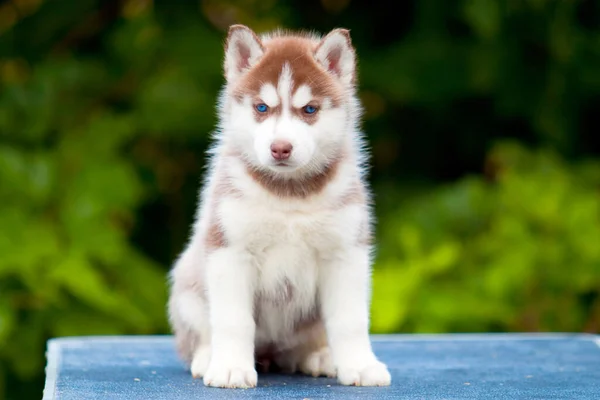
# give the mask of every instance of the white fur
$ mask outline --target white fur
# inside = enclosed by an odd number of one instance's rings
[[[261,86],[260,96],[262,101],[268,106],[272,108],[277,107],[280,103],[279,97],[276,88],[272,84],[268,83]]]
[[[290,103],[289,99],[290,99],[293,81],[292,71],[288,63],[285,63],[280,74],[277,89],[279,95],[284,109],[289,109]]]
[[[358,182],[363,182],[363,154],[361,135],[357,128],[361,109],[353,90],[349,86],[347,103],[337,108],[323,107],[316,123],[310,126],[292,115],[289,107],[309,101],[310,90],[300,89],[292,100],[293,71],[284,66],[276,91],[283,112],[279,116],[256,122],[251,98],[246,98],[240,104],[223,90],[220,106],[220,127],[209,172],[201,196],[194,232],[184,252],[174,266],[169,311],[176,335],[183,337],[181,332],[192,332],[199,340],[194,349],[190,370],[195,377],[203,377],[205,385],[221,387],[252,387],[257,385],[257,374],[254,368],[254,350],[273,342],[281,352],[279,362],[291,371],[298,369],[309,374],[335,376],[344,385],[389,385],[391,377],[386,367],[373,354],[369,339],[370,247],[357,241],[362,227],[370,223],[369,205],[361,202],[339,206],[339,198]],[[281,198],[266,190],[248,174],[246,164],[275,171],[282,176],[293,177],[319,170],[327,162],[343,154],[338,172],[322,191],[308,198]],[[209,252],[204,246],[208,224],[216,215],[227,236],[227,246]],[[277,139],[288,140],[294,145],[289,167],[275,166],[268,148]],[[305,331],[295,331],[294,324],[300,317],[309,315],[319,308],[323,322]],[[228,176],[227,183],[244,195],[214,197],[221,176]],[[265,103],[274,104],[273,91],[264,85],[260,93]],[[335,36],[320,49],[343,45]],[[294,290],[291,299],[283,301],[290,286]],[[249,40],[245,35],[237,40]],[[257,297],[260,304],[254,308]],[[193,289],[189,285],[197,282]]]
[[[306,106],[312,99],[312,93],[310,88],[306,85],[301,85],[294,94],[292,98],[292,106],[296,108],[300,108]]]

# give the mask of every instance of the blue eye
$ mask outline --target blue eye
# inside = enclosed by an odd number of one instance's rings
[[[256,110],[261,113],[265,113],[268,109],[268,106],[265,104],[262,103],[255,106]]]
[[[303,108],[303,111],[308,114],[313,114],[317,111],[316,107],[309,105],[308,105]]]

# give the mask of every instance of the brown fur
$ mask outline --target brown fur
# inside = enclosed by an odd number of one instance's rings
[[[344,99],[344,90],[331,74],[315,60],[314,55],[316,45],[311,39],[293,36],[283,36],[272,39],[263,45],[265,52],[260,61],[241,77],[234,87],[232,93],[236,99],[241,99],[248,95],[254,100],[259,99],[259,93],[262,86],[267,83],[271,83],[276,88],[283,67],[287,62],[293,75],[292,94],[302,85],[309,86],[316,101],[320,102],[329,97],[334,107],[339,105]]]
[[[209,225],[205,233],[204,240],[206,251],[210,252],[227,246],[227,241],[225,233],[219,221],[217,210],[217,206],[220,201],[226,197],[230,196],[237,197],[241,196],[241,192],[230,183],[225,173],[217,173],[217,181],[214,187],[214,191],[212,196],[211,213],[210,212],[211,217]]]
[[[270,39],[263,43],[255,37],[262,47],[264,53],[258,62],[242,75],[231,87],[231,93],[239,102],[247,97],[251,97],[254,107],[262,102],[260,91],[265,84],[269,83],[276,87],[285,64],[289,66],[292,76],[292,86],[291,91],[293,95],[300,86],[306,85],[310,88],[313,98],[309,104],[318,110],[327,98],[332,107],[337,107],[345,100],[344,88],[334,75],[336,70],[328,71],[315,59],[315,52],[320,44],[311,38],[293,35],[281,35]],[[299,179],[289,179],[283,178],[271,172],[248,165],[246,170],[253,179],[270,192],[281,197],[292,197],[305,198],[311,195],[319,193],[336,175],[340,159],[335,159],[320,172]],[[294,115],[311,125],[317,121],[319,112],[312,114],[305,113],[303,107],[292,109]],[[256,120],[260,122],[273,115],[281,112],[281,105],[268,109],[265,113],[254,112]],[[348,32],[344,30],[339,30],[350,41]]]
[[[300,179],[287,179],[276,175],[275,173],[247,166],[247,170],[250,176],[264,188],[270,192],[280,197],[290,197],[305,198],[320,193],[331,180],[336,176],[341,159],[339,158],[334,160],[329,164],[320,172],[313,175],[304,177]]]
[[[282,347],[282,343],[270,343],[255,349],[255,357],[257,366],[262,372],[275,371],[282,371],[288,373],[295,373],[298,367],[297,363],[304,357],[312,351],[316,351],[328,345],[327,338],[324,325],[320,315],[315,308],[312,312],[296,322],[294,329],[294,334],[297,340],[291,347]]]
[[[183,329],[175,332],[175,342],[176,350],[179,355],[183,360],[185,362],[189,364],[192,361],[194,353],[200,343],[200,336],[195,332],[190,329]]]
[[[302,120],[309,125],[316,123],[318,118],[318,109],[320,108],[320,104],[315,101],[311,101],[309,104],[317,109],[317,112],[310,114],[306,113],[303,109],[293,109],[292,112],[296,117]],[[268,118],[274,115],[280,115],[282,111],[282,105],[278,105],[274,107],[269,107],[267,111],[263,113],[259,112],[255,109],[254,115],[257,122],[262,122]],[[254,108],[263,101],[258,97],[256,97],[253,103]]]
[[[334,208],[338,209],[352,205],[361,205],[368,206],[370,199],[363,183],[358,179],[339,199]],[[372,244],[372,229],[367,219],[361,223],[356,243],[360,246],[368,246]]]
[[[169,321],[174,333],[176,351],[179,355],[186,363],[190,363],[197,348],[201,340],[200,334],[182,321],[179,313],[175,311],[177,307],[174,297],[170,297],[168,305],[169,311]],[[198,276],[192,275],[188,275],[174,282],[171,291],[181,293],[190,291],[197,295],[202,299],[205,299],[204,287]]]
[[[274,107],[269,107],[268,111],[261,113],[254,109],[254,114],[256,123],[257,122],[262,122],[268,118],[274,115],[280,115],[282,109],[281,105],[278,105]],[[255,107],[263,101],[257,97],[253,103],[254,108]]]
[[[303,109],[294,109],[293,112],[299,119],[303,120],[306,124],[311,125],[317,122],[318,116],[318,110],[320,106],[319,104],[315,102],[308,103],[317,109],[316,113],[310,114],[306,113]]]
[[[318,309],[314,308],[310,313],[304,316],[304,318],[297,320],[294,327],[294,332],[299,333],[309,331],[317,327],[317,325],[322,325],[322,320],[321,315]]]
[[[227,246],[227,240],[226,242],[224,231],[217,220],[211,222],[206,233],[205,240],[205,244],[207,252],[210,252]]]

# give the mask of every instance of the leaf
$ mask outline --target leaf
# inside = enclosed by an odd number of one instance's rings
[[[118,296],[111,290],[102,276],[82,253],[76,252],[72,252],[65,257],[62,261],[52,268],[49,277],[51,281],[64,287],[78,299],[96,309],[106,312],[111,312],[119,308],[120,304]]]
[[[500,30],[501,19],[499,2],[491,0],[468,0],[464,2],[464,14],[466,20],[481,38],[485,39],[492,39],[496,37]]]

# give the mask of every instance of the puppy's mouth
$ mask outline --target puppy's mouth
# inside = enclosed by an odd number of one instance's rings
[[[271,170],[277,173],[293,172],[294,171],[299,167],[296,163],[287,161],[287,162],[282,161],[278,161],[270,164],[269,167]]]

